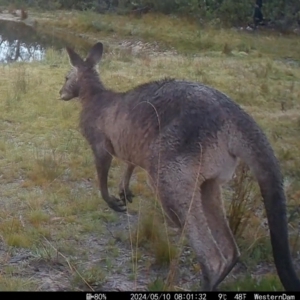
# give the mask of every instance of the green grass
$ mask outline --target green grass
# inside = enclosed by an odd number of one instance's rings
[[[271,274],[269,275],[264,276],[266,277],[258,278],[254,278],[250,276],[246,276],[238,280],[233,283],[225,285],[225,284],[222,286],[224,291],[230,291],[233,289],[237,291],[258,291],[256,292],[262,291],[266,292],[271,291],[283,291],[281,284],[279,281],[278,277]]]
[[[1,183],[0,224],[1,262],[6,266],[0,273],[0,289],[22,290],[65,289],[81,290],[109,287],[109,277],[118,282],[128,281],[137,287],[140,277],[150,290],[166,289],[195,289],[199,288],[199,267],[193,253],[188,248],[185,240],[178,241],[179,235],[167,226],[160,207],[146,183],[146,174],[141,170],[136,170],[131,185],[135,196],[134,203],[129,205],[129,215],[121,215],[111,211],[99,195],[92,152],[78,130],[78,118],[80,106],[77,100],[66,102],[58,100],[58,94],[69,66],[66,54],[49,49],[43,62],[17,63],[0,67],[0,92],[2,96],[0,102],[0,153]],[[99,68],[103,82],[107,87],[120,91],[124,91],[138,84],[167,76],[203,82],[219,89],[233,98],[247,111],[252,114],[268,135],[279,159],[285,176],[285,186],[288,197],[288,211],[291,247],[295,255],[300,250],[298,225],[300,198],[300,142],[299,138],[300,120],[299,85],[300,69],[285,62],[287,57],[299,62],[299,40],[292,37],[271,35],[251,35],[223,29],[199,28],[195,23],[182,19],[150,14],[140,19],[130,17],[106,15],[100,17],[93,13],[57,12],[56,17],[41,12],[39,16],[40,31],[46,25],[84,33],[89,37],[85,44],[96,38],[104,41],[105,55]],[[230,222],[242,251],[242,260],[249,269],[236,280],[229,277],[223,285],[224,289],[254,290],[281,289],[273,267],[268,267],[261,276],[256,267],[259,263],[273,266],[271,249],[260,198],[253,179],[239,175],[225,191],[226,204]],[[117,193],[118,182],[122,172],[122,164],[115,160],[109,176],[109,186],[113,194]],[[143,40],[142,51],[119,48],[117,41]],[[43,284],[44,276],[38,276],[37,265],[51,273],[51,281],[48,286]],[[10,259],[20,257],[24,251],[30,254],[30,258],[21,264],[11,266]],[[193,274],[196,279],[188,284],[181,281],[188,274]],[[244,278],[247,273],[255,274],[254,279]],[[154,46],[153,41],[159,42],[159,47]],[[173,48],[178,52],[165,52]]]
[[[0,280],[0,287],[1,291],[26,291],[31,290],[36,288],[36,286],[29,280],[24,280],[21,278],[1,277]]]
[[[222,52],[227,55],[233,53],[237,53],[242,57],[250,53],[259,57],[263,56],[271,58],[284,58],[295,59],[299,62],[300,57],[299,50],[299,39],[295,36],[281,36],[275,32],[264,33],[260,34],[243,32],[239,33],[234,29],[218,29],[203,25],[200,25],[195,21],[186,18],[150,13],[138,18],[134,16],[125,16],[108,14],[99,16],[99,14],[90,11],[82,12],[71,11],[73,12],[56,11],[55,15],[47,13],[33,13],[33,17],[37,19],[41,28],[59,28],[68,30],[81,35],[95,39],[104,37],[108,40],[122,39],[131,40],[141,40],[152,43],[158,43],[166,49],[174,49],[182,53],[189,54],[208,52]],[[66,39],[71,39],[66,34],[65,34]],[[286,45],[289,44],[288,50]]]

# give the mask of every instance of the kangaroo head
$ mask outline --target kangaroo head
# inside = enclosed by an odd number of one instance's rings
[[[59,92],[61,100],[70,100],[74,98],[79,96],[80,86],[81,86],[80,79],[82,74],[90,70],[95,72],[95,67],[100,61],[102,56],[103,50],[103,43],[98,42],[91,48],[85,60],[80,57],[72,48],[66,47],[69,58],[70,63],[72,67],[68,73],[65,78],[65,83]]]

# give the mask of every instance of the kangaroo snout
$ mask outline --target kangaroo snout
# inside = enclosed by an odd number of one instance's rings
[[[63,100],[63,91],[64,90],[60,89],[59,94],[61,100]]]
[[[68,94],[63,91],[63,90],[62,88],[59,92],[60,100],[65,100],[66,101],[71,99],[73,97],[69,97]]]

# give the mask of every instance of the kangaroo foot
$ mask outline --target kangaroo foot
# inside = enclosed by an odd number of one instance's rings
[[[126,205],[126,203],[124,201],[113,196],[110,196],[109,202],[108,200],[107,202],[108,206],[112,209],[117,212],[125,212],[127,210]]]
[[[126,202],[128,202],[132,203],[133,200],[132,200],[134,196],[130,190],[124,191],[126,190],[122,190],[119,192],[119,196],[122,201],[126,204]]]

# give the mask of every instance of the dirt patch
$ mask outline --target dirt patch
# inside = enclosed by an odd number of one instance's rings
[[[10,249],[0,242],[0,249],[2,270],[9,266],[13,268],[13,276],[23,278],[31,278],[36,284],[36,290],[45,291],[66,291],[70,290],[85,291],[147,291],[150,285],[159,278],[165,281],[171,269],[167,266],[159,266],[155,264],[152,252],[148,250],[138,249],[143,252],[136,265],[134,265],[133,258],[134,251],[131,247],[130,241],[119,241],[117,237],[120,233],[128,233],[129,227],[133,228],[137,223],[137,215],[119,215],[118,223],[106,223],[106,230],[102,235],[90,234],[86,235],[79,241],[69,240],[65,242],[76,248],[75,256],[65,255],[58,250],[47,258],[41,258],[33,251],[22,249]],[[197,262],[190,247],[184,245],[176,271],[174,285],[182,290],[196,290],[200,288],[200,271],[195,269]],[[229,282],[250,272],[243,263],[238,263],[225,281]],[[259,278],[268,273],[275,273],[275,267],[270,264],[263,264],[252,270],[251,275]],[[114,242],[114,246],[118,248],[118,256],[113,257],[107,247],[112,238]],[[55,248],[46,241],[44,247],[49,253]],[[93,268],[100,270],[101,275],[92,273]],[[178,236],[175,236],[174,243],[178,242]],[[0,272],[5,276],[5,271]]]

